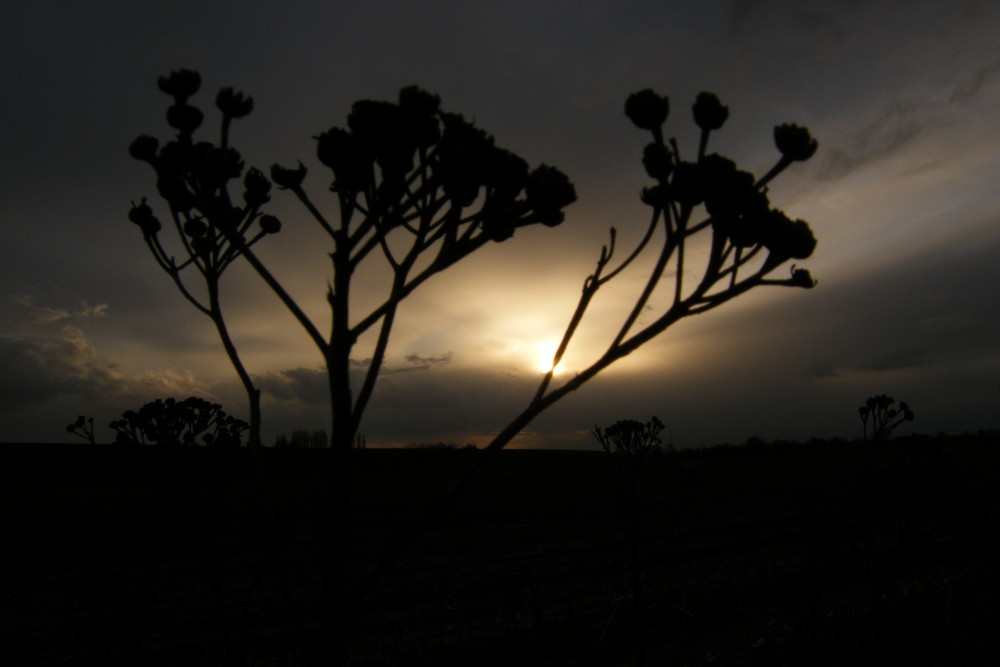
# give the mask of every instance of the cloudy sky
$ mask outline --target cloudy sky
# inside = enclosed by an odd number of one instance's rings
[[[682,322],[548,411],[515,443],[522,446],[592,446],[587,428],[657,414],[680,447],[746,440],[861,435],[856,407],[873,394],[887,393],[913,406],[915,432],[936,433],[1000,427],[1000,186],[1000,3],[985,1],[832,2],[752,0],[689,2],[578,1],[152,2],[36,2],[7,7],[0,41],[3,108],[0,216],[6,239],[0,250],[0,441],[68,441],[64,426],[80,413],[95,416],[100,438],[110,438],[105,423],[155,397],[199,395],[220,401],[229,412],[246,417],[245,400],[208,319],[189,306],[153,261],[127,214],[130,201],[156,194],[152,172],[126,154],[129,142],[142,132],[169,139],[157,77],[181,66],[201,71],[204,89],[194,100],[210,112],[215,90],[231,85],[255,97],[255,112],[234,127],[234,141],[250,165],[303,162],[312,168],[306,186],[317,193],[326,186],[311,137],[343,121],[357,98],[393,99],[400,87],[413,83],[440,95],[444,109],[462,113],[533,164],[555,164],[572,178],[579,196],[561,227],[525,229],[419,288],[401,311],[384,372],[362,429],[371,444],[443,441],[484,443],[527,403],[539,378],[538,346],[559,336],[612,224],[625,242],[638,239],[649,214],[637,195],[649,182],[639,161],[647,138],[622,113],[627,94],[649,86],[670,97],[672,112],[665,131],[691,152],[697,135],[688,110],[699,90],[715,91],[732,112],[712,146],[759,176],[776,161],[771,128],[786,121],[807,125],[821,145],[815,158],[784,173],[771,187],[771,201],[794,218],[808,219],[820,244],[806,264],[819,283],[814,291],[764,287],[710,313]],[[265,443],[282,431],[325,428],[328,414],[319,353],[248,267],[237,265],[224,277],[224,303],[238,345],[264,392]],[[260,253],[318,321],[324,321],[327,250],[289,193],[277,193],[272,206],[286,226]],[[596,302],[557,382],[594,359],[641,286],[641,272],[626,274]]]

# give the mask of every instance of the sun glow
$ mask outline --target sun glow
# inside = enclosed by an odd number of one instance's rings
[[[557,349],[557,343],[549,341],[539,343],[538,348],[537,367],[540,372],[546,373],[552,370],[553,374],[558,374],[564,370],[564,363],[560,362],[553,370],[553,362]]]

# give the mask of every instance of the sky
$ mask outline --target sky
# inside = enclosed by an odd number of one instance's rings
[[[788,170],[770,186],[771,203],[810,223],[819,243],[814,256],[802,263],[819,282],[814,290],[766,287],[678,324],[544,413],[511,446],[590,448],[592,426],[656,416],[666,425],[662,436],[679,448],[748,440],[860,437],[859,407],[867,397],[884,393],[909,403],[916,418],[899,432],[948,433],[1000,428],[1000,187],[1000,3],[968,1],[813,2],[809,0],[401,2],[57,2],[41,0],[7,6],[0,34],[3,116],[0,215],[6,241],[0,248],[0,442],[70,442],[64,426],[81,414],[95,417],[98,440],[111,440],[108,422],[156,397],[201,395],[246,419],[246,401],[209,320],[192,308],[155,264],[126,212],[144,195],[165,216],[150,168],[129,158],[127,146],[140,133],[170,139],[157,77],[183,67],[200,71],[204,89],[193,99],[211,116],[214,91],[230,85],[254,97],[254,113],[234,125],[233,140],[250,166],[306,163],[310,192],[323,192],[328,180],[315,156],[313,136],[343,122],[355,99],[394,99],[400,87],[415,84],[441,96],[443,109],[463,114],[532,164],[555,164],[573,180],[579,198],[558,228],[526,228],[421,286],[401,309],[381,378],[361,428],[371,446],[443,441],[484,444],[526,406],[539,380],[538,349],[560,336],[612,225],[624,246],[639,239],[648,218],[638,192],[651,183],[639,161],[648,138],[622,112],[628,94],[649,87],[669,97],[672,110],[664,131],[690,153],[698,140],[689,107],[701,90],[717,93],[732,115],[711,146],[760,176],[777,160],[771,129],[781,123],[805,124],[820,143],[815,157]],[[320,354],[249,267],[237,264],[223,277],[223,305],[239,348],[264,394],[264,442],[291,430],[328,428],[329,410]],[[275,193],[271,208],[285,226],[259,252],[318,323],[326,320],[327,246],[289,193]],[[597,298],[556,382],[594,361],[639,292],[643,273],[625,273]],[[373,271],[357,296],[360,308],[385,285]]]

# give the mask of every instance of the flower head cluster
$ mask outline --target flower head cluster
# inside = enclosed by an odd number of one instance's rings
[[[240,252],[232,243],[236,237],[243,243],[250,244],[280,229],[280,223],[272,216],[262,216],[259,209],[270,200],[271,181],[259,170],[254,168],[247,170],[240,152],[228,145],[228,130],[231,120],[247,116],[253,109],[253,99],[230,88],[223,88],[216,97],[216,107],[222,115],[223,127],[222,137],[218,144],[207,141],[196,141],[194,135],[204,119],[203,112],[188,102],[200,89],[201,79],[197,72],[183,69],[159,78],[159,89],[173,98],[174,104],[167,109],[167,123],[178,132],[174,139],[162,145],[158,139],[149,135],[140,135],[128,146],[132,158],[149,163],[155,171],[158,193],[167,203],[185,245],[206,269],[219,269]],[[133,204],[128,216],[150,241],[160,232],[162,226],[144,197],[138,205]],[[242,203],[230,196],[230,184],[242,178]],[[251,231],[256,221],[256,232]]]
[[[511,237],[516,227],[536,223],[552,226],[563,221],[563,209],[576,200],[575,190],[567,177],[556,168],[544,165],[531,170],[523,158],[495,145],[495,139],[460,115],[441,111],[439,97],[412,86],[401,90],[396,102],[364,100],[355,103],[347,119],[347,128],[333,127],[315,137],[318,160],[334,174],[331,189],[350,201],[363,200],[370,215],[380,216],[383,225],[415,217],[425,222],[432,211],[457,213],[450,221],[470,221],[468,208],[480,203],[471,218],[486,237],[497,242]],[[275,165],[270,175],[280,187],[299,187],[306,172],[301,162],[297,170]]]
[[[770,203],[765,184],[792,162],[806,160],[816,151],[817,144],[807,129],[796,125],[780,125],[775,128],[775,141],[781,155],[778,165],[764,178],[759,179],[724,156],[706,151],[709,134],[722,128],[729,116],[729,110],[713,93],[701,92],[692,106],[693,119],[703,133],[697,160],[683,160],[675,141],[665,142],[662,136],[662,125],[667,118],[669,106],[666,98],[647,88],[629,96],[625,106],[626,114],[637,127],[653,132],[653,141],[643,148],[642,162],[647,174],[658,183],[643,190],[642,199],[648,205],[662,212],[676,211],[681,218],[697,206],[703,206],[709,215],[713,229],[733,247],[747,252],[767,251],[767,265],[772,267],[791,259],[804,259],[811,256],[816,246],[816,240],[808,224],[802,220],[793,220]],[[784,284],[808,286],[815,284],[804,269],[799,269],[795,280]]]

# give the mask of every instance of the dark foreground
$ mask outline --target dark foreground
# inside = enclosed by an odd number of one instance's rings
[[[759,447],[665,455],[643,465],[634,487],[598,452],[505,452],[413,546],[357,613],[350,629],[354,665],[679,665],[1000,665],[1000,525],[998,519],[1000,443],[975,438],[885,445]],[[12,665],[304,665],[304,645],[325,633],[315,619],[320,596],[324,480],[329,451],[265,450],[265,467],[275,495],[291,599],[283,595],[261,496],[245,451],[220,462],[187,462],[164,477],[152,461],[88,446],[2,445],[4,550],[0,578],[0,664]],[[355,582],[478,454],[474,451],[360,451],[350,570]]]

